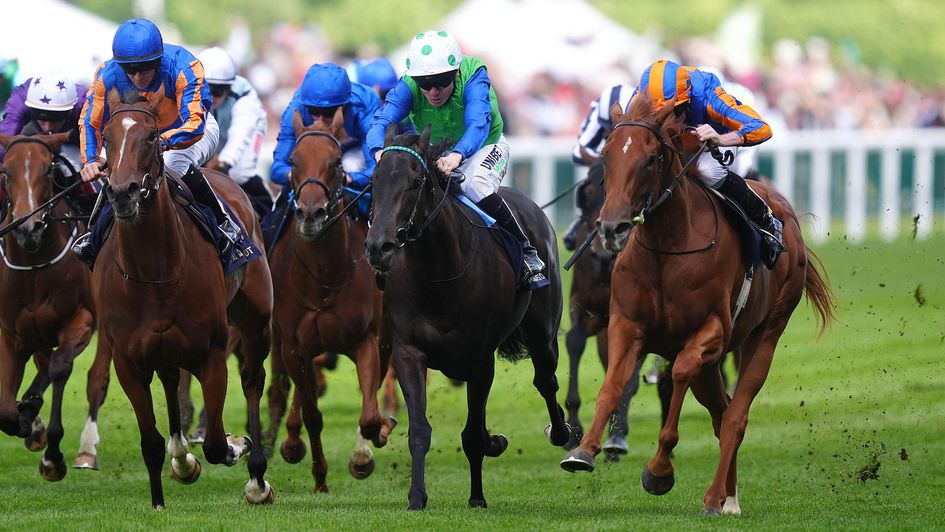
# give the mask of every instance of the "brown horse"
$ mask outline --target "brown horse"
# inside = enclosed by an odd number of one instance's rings
[[[341,167],[342,151],[337,137],[344,134],[342,116],[339,110],[330,126],[317,122],[306,129],[297,113],[293,119],[297,140],[292,156],[292,184],[296,209],[285,236],[273,246],[270,260],[276,304],[273,316],[273,357],[280,357],[296,388],[295,392],[312,449],[312,471],[315,481],[314,492],[326,492],[327,463],[321,444],[322,418],[317,405],[314,357],[326,351],[347,354],[356,365],[362,396],[358,441],[349,463],[349,471],[357,478],[366,478],[374,469],[374,457],[364,440],[371,440],[376,447],[384,446],[393,427],[390,419],[381,417],[377,402],[377,393],[389,353],[385,351],[383,361],[378,347],[381,313],[381,292],[377,289],[371,267],[365,259],[364,246],[367,230],[366,223],[353,221],[347,216],[326,230],[325,223],[344,208],[345,175]],[[289,418],[287,438],[280,447],[283,457],[291,463],[300,461],[305,453],[296,410]]]
[[[165,442],[156,425],[149,383],[156,372],[165,391],[171,438],[166,447],[171,456],[171,477],[186,484],[197,480],[201,468],[181,431],[177,393],[181,367],[196,376],[202,387],[208,422],[203,449],[207,462],[234,465],[250,446],[248,465],[250,477],[243,494],[249,504],[272,502],[273,490],[263,478],[267,465],[261,446],[245,439],[227,438],[221,417],[227,384],[226,351],[228,320],[241,331],[245,359],[239,368],[254,442],[260,441],[259,403],[265,379],[264,361],[268,353],[272,299],[271,281],[266,260],[253,260],[225,278],[214,244],[203,237],[195,222],[172,196],[161,153],[156,113],[165,92],[161,88],[147,102],[123,103],[115,89],[108,96],[109,119],[102,134],[110,170],[105,192],[115,216],[114,225],[101,250],[92,277],[92,289],[99,315],[100,340],[113,355],[117,376],[136,413],[141,436],[142,453],[149,475],[152,506],[158,508],[164,505],[161,471],[165,456]],[[218,172],[206,171],[208,180],[239,217],[256,244],[262,246],[261,231],[248,200],[236,184]]]
[[[0,366],[0,427],[5,433],[26,438],[27,449],[39,451],[49,444],[40,463],[40,473],[45,480],[58,481],[64,477],[66,470],[60,445],[63,436],[62,405],[64,386],[71,373],[74,359],[88,344],[94,329],[95,314],[90,291],[88,269],[68,250],[81,228],[78,224],[47,222],[70,215],[68,203],[60,201],[34,214],[0,240],[0,253],[4,261],[0,269]],[[0,186],[9,203],[7,222],[24,217],[52,198],[56,154],[70,133],[45,136],[0,136],[0,144],[6,148]],[[108,381],[108,357],[100,348],[87,382],[91,416],[82,437],[82,448],[76,460],[76,467],[97,467],[95,448],[98,439],[96,420]],[[25,366],[31,355],[35,356],[38,372],[19,404],[14,400],[24,374]],[[43,402],[42,395],[51,382],[54,389],[50,424],[47,431],[38,415]]]
[[[736,482],[736,454],[745,432],[750,404],[764,383],[778,341],[804,292],[813,304],[824,329],[834,316],[830,288],[809,258],[815,257],[804,243],[796,215],[784,197],[764,183],[751,183],[784,222],[784,239],[787,249],[772,270],[757,269],[743,310],[733,319],[748,265],[742,254],[739,234],[716,197],[693,172],[686,173],[680,148],[685,125],[671,102],[657,112],[643,92],[635,97],[626,116],[616,105],[611,111],[616,124],[604,147],[606,199],[599,218],[599,232],[607,248],[619,253],[614,270],[608,333],[610,363],[598,397],[594,421],[581,443],[561,464],[566,471],[592,470],[603,430],[641,353],[653,352],[674,361],[672,377],[674,387],[668,418],[660,434],[658,452],[643,471],[642,484],[648,492],[659,495],[668,492],[674,484],[674,468],[669,456],[678,441],[678,424],[683,400],[689,387],[710,413],[721,451],[715,478],[704,496],[703,514],[739,513]],[[739,350],[739,381],[731,399],[725,391],[718,363],[724,352]]]

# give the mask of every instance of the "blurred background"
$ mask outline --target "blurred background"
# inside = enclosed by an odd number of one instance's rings
[[[653,60],[664,57],[694,66],[711,66],[755,93],[755,107],[774,129],[774,138],[760,148],[759,166],[806,217],[814,241],[836,238],[858,241],[873,233],[888,239],[910,236],[924,239],[945,227],[945,54],[945,40],[921,37],[935,34],[945,15],[945,3],[929,0],[881,2],[802,0],[631,1],[607,0],[414,0],[397,3],[379,0],[216,0],[212,3],[181,0],[34,0],[25,4],[3,0],[5,28],[0,35],[0,104],[15,84],[45,70],[64,70],[80,82],[89,83],[97,65],[111,56],[111,39],[118,22],[138,16],[156,21],[168,42],[183,44],[194,52],[218,44],[230,52],[267,106],[270,124],[260,172],[267,176],[280,115],[310,64],[332,60],[344,66],[355,60],[387,55],[402,73],[405,46],[411,36],[426,29],[446,29],[456,35],[465,53],[485,60],[502,108],[515,162],[506,183],[527,190],[538,203],[546,202],[585,174],[570,162],[571,148],[591,101],[606,87],[619,83],[636,84],[643,69]],[[562,200],[546,210],[558,225],[566,224],[574,212],[570,200]]]

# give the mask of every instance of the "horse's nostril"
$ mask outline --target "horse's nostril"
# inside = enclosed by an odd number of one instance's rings
[[[615,232],[616,234],[621,235],[628,233],[632,228],[632,224],[629,222],[622,222],[617,225]]]
[[[381,245],[380,250],[383,255],[387,255],[392,253],[396,250],[397,246],[392,242],[386,242]]]

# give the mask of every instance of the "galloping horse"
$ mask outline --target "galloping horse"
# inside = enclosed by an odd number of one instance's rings
[[[433,173],[435,157],[441,152],[430,146],[430,127],[421,134],[396,135],[396,126],[386,131],[385,149],[373,175],[374,209],[367,244],[370,261],[381,277],[386,276],[384,296],[384,319],[392,337],[393,361],[409,414],[409,447],[413,464],[408,508],[415,510],[426,508],[427,498],[424,477],[425,456],[430,447],[431,427],[426,416],[426,368],[438,369],[450,378],[467,381],[468,418],[462,434],[463,448],[470,466],[470,507],[486,507],[482,487],[482,457],[500,455],[509,445],[504,435],[491,436],[486,429],[486,403],[494,376],[494,353],[497,347],[506,356],[517,355],[526,347],[535,369],[534,384],[545,401],[552,424],[545,431],[554,446],[565,445],[570,433],[556,398],[557,334],[562,306],[556,239],[550,223],[539,208],[520,192],[502,187],[501,194],[516,213],[546,265],[551,285],[531,292],[518,290],[519,280],[493,230],[483,228],[475,214],[459,206],[451,196],[451,179]]]
[[[231,465],[251,446],[248,466],[250,477],[243,494],[249,504],[272,502],[273,490],[263,478],[267,465],[261,444],[225,436],[221,415],[227,385],[226,352],[228,318],[241,332],[244,357],[240,370],[253,442],[260,442],[259,402],[265,379],[264,360],[268,354],[272,300],[271,281],[266,260],[253,260],[224,278],[215,246],[202,236],[196,224],[171,195],[169,177],[164,166],[156,116],[164,92],[162,87],[147,102],[124,103],[115,89],[108,96],[109,119],[102,134],[110,170],[105,192],[115,215],[114,226],[98,257],[92,278],[93,293],[99,314],[100,340],[113,355],[117,376],[136,413],[141,436],[141,450],[149,474],[152,506],[164,507],[161,473],[165,456],[165,441],[156,427],[149,384],[155,371],[162,382],[167,402],[170,431],[171,477],[185,484],[197,480],[202,466],[188,450],[181,428],[177,393],[181,367],[196,376],[202,387],[207,414],[207,435],[202,447],[207,462]],[[262,247],[260,229],[248,200],[239,187],[222,173],[204,170],[213,187],[231,207],[258,246]]]
[[[0,253],[4,262],[0,269],[0,367],[0,427],[7,434],[26,438],[25,444],[31,451],[40,451],[49,443],[40,463],[40,473],[45,480],[58,481],[66,475],[66,469],[60,445],[63,436],[62,405],[64,386],[72,371],[74,358],[86,348],[93,333],[95,314],[90,291],[88,270],[69,250],[80,228],[77,224],[47,223],[51,218],[68,216],[70,207],[62,200],[36,213],[0,240]],[[0,144],[7,148],[1,172],[0,187],[9,201],[9,221],[23,217],[52,198],[56,154],[70,133],[46,136],[0,136]],[[108,381],[108,357],[100,348],[88,382],[90,421],[83,435],[83,448],[76,463],[77,467],[97,467],[94,455],[98,438],[95,421]],[[23,378],[26,363],[34,353],[39,372],[19,403],[14,400]],[[54,388],[50,424],[47,430],[38,415],[43,402],[42,394],[51,382]],[[104,365],[105,372],[96,371]]]
[[[611,111],[616,125],[604,147],[606,199],[597,224],[606,248],[619,253],[614,270],[608,333],[610,363],[597,400],[594,422],[578,446],[561,464],[566,471],[593,470],[605,422],[613,410],[640,355],[651,351],[673,361],[673,391],[668,418],[660,434],[658,451],[642,473],[642,485],[648,492],[661,496],[674,485],[674,469],[669,455],[677,443],[680,412],[686,392],[691,387],[697,400],[708,409],[721,451],[715,478],[704,496],[703,514],[740,513],[736,482],[736,454],[747,426],[749,406],[765,381],[778,340],[805,291],[821,321],[821,334],[834,315],[830,289],[810,258],[816,258],[803,241],[796,215],[785,198],[765,183],[751,182],[783,222],[786,249],[773,270],[756,269],[747,299],[739,298],[748,269],[736,225],[728,218],[721,203],[693,171],[686,172],[680,147],[685,126],[681,116],[674,113],[674,101],[655,112],[645,93],[637,94],[625,115],[617,105]],[[724,353],[739,350],[739,379],[732,399],[725,391],[718,362]]]
[[[322,416],[318,409],[313,358],[325,351],[347,354],[356,365],[362,396],[362,404],[357,445],[349,463],[349,470],[355,478],[364,479],[374,471],[374,457],[365,440],[371,440],[376,447],[384,446],[393,427],[391,419],[381,417],[376,396],[390,353],[386,349],[382,360],[378,345],[382,298],[364,254],[364,243],[367,232],[366,223],[353,221],[347,216],[328,229],[325,223],[344,208],[345,175],[341,167],[342,150],[337,137],[344,134],[342,113],[339,109],[330,126],[317,122],[306,129],[297,113],[293,121],[298,139],[291,156],[293,195],[297,206],[285,236],[273,246],[270,262],[276,303],[273,319],[273,357],[280,357],[296,387],[295,393],[312,447],[312,471],[315,481],[314,492],[327,492],[327,464],[321,444]],[[301,461],[306,448],[299,436],[300,424],[296,407],[287,422],[289,433],[281,448],[282,456],[291,463]]]

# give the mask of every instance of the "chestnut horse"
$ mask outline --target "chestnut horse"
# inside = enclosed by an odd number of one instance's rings
[[[201,384],[207,415],[207,435],[202,447],[208,463],[232,465],[251,447],[248,465],[250,477],[243,494],[251,505],[273,501],[273,491],[264,478],[267,463],[261,446],[245,439],[228,438],[223,428],[222,413],[227,384],[226,352],[228,320],[241,331],[244,359],[239,370],[247,402],[252,441],[260,442],[259,403],[265,380],[264,360],[268,354],[273,290],[266,260],[253,260],[224,278],[215,245],[206,239],[185,209],[172,196],[163,161],[156,113],[164,94],[163,87],[145,102],[123,103],[116,89],[108,94],[109,116],[102,135],[110,171],[104,191],[115,215],[113,227],[99,254],[92,278],[92,290],[99,316],[100,340],[113,355],[117,376],[135,411],[141,436],[142,455],[148,470],[152,504],[156,509],[164,506],[161,472],[165,457],[165,441],[156,426],[150,384],[155,372],[162,382],[167,403],[170,434],[167,451],[172,455],[170,477],[187,484],[198,479],[201,465],[189,451],[181,427],[177,393],[181,367],[194,375]],[[236,183],[217,171],[204,171],[213,188],[231,207],[255,243],[262,248],[261,231],[248,199]]]
[[[432,430],[426,415],[426,368],[440,369],[447,377],[467,382],[468,415],[461,442],[470,467],[470,507],[486,507],[482,486],[482,464],[484,456],[498,457],[509,445],[504,435],[489,435],[486,422],[486,403],[494,378],[495,350],[506,356],[517,356],[527,349],[535,369],[533,383],[545,401],[551,423],[545,433],[555,446],[566,444],[570,432],[556,398],[557,335],[562,306],[556,239],[551,224],[536,204],[516,190],[502,187],[499,191],[513,209],[545,263],[550,286],[531,291],[518,290],[519,280],[496,234],[471,213],[462,209],[451,195],[452,180],[435,172],[435,159],[441,151],[430,145],[430,126],[419,136],[409,133],[395,137],[396,125],[386,130],[384,150],[372,177],[374,209],[367,245],[371,263],[385,280],[384,319],[392,338],[392,357],[409,415],[409,446],[412,462],[409,510],[425,509],[427,502],[424,474],[426,454],[430,447]]]
[[[0,253],[4,261],[0,269],[0,377],[0,427],[5,433],[25,438],[25,445],[32,451],[46,450],[40,462],[40,474],[45,480],[58,481],[66,475],[66,468],[60,446],[63,435],[62,408],[64,386],[72,371],[74,358],[86,348],[94,330],[95,314],[90,291],[88,269],[69,250],[81,227],[76,223],[47,222],[70,215],[68,203],[59,200],[34,214],[0,240]],[[52,198],[57,170],[55,163],[59,148],[70,137],[68,132],[55,135],[0,137],[0,142],[7,150],[4,158],[0,186],[9,203],[7,222],[24,217]],[[88,381],[90,412],[76,467],[98,468],[94,450],[98,440],[96,420],[108,383],[109,359],[100,347]],[[26,364],[31,355],[35,356],[38,372],[19,404],[14,400],[22,380]],[[53,386],[53,400],[49,427],[45,429],[38,414],[43,402],[43,393],[51,382]]]
[[[349,463],[349,471],[357,478],[366,478],[374,470],[374,457],[365,440],[371,440],[376,447],[384,447],[393,426],[390,418],[382,418],[378,409],[377,394],[389,354],[386,350],[382,361],[378,345],[381,316],[381,294],[375,285],[372,269],[363,256],[367,225],[346,216],[329,228],[325,224],[344,209],[345,175],[341,166],[342,150],[337,136],[344,134],[342,113],[338,110],[330,126],[317,122],[306,129],[297,113],[293,120],[297,141],[291,156],[293,197],[296,204],[294,215],[288,222],[286,236],[273,245],[270,261],[276,303],[273,318],[273,357],[279,357],[296,387],[295,397],[299,406],[291,411],[287,422],[288,436],[279,449],[289,463],[299,462],[305,454],[305,446],[300,437],[299,407],[310,440],[315,492],[327,492],[327,464],[321,442],[323,420],[317,404],[315,357],[326,351],[347,354],[356,365],[362,397],[358,442]]]
[[[749,265],[745,263],[739,233],[713,192],[703,186],[695,170],[686,171],[681,148],[685,126],[682,115],[674,113],[674,101],[656,112],[645,93],[637,94],[625,115],[617,105],[611,111],[616,125],[604,147],[606,199],[597,224],[606,248],[619,253],[614,270],[608,333],[610,363],[597,400],[594,421],[580,443],[561,464],[566,471],[593,470],[602,432],[640,355],[652,352],[674,361],[672,370],[673,390],[669,414],[660,434],[658,451],[642,473],[643,488],[656,495],[667,493],[674,485],[674,468],[669,455],[677,443],[680,412],[686,392],[691,388],[698,401],[709,411],[721,451],[715,476],[705,495],[702,512],[709,515],[740,514],[736,482],[736,454],[747,426],[749,406],[765,381],[778,340],[805,291],[821,321],[821,334],[834,316],[830,288],[810,258],[816,258],[803,241],[796,215],[784,197],[765,183],[751,182],[751,186],[764,198],[783,222],[786,249],[772,270],[756,269],[744,309],[736,315],[736,306]],[[718,363],[724,352],[739,351],[738,383],[731,399],[723,384]]]

